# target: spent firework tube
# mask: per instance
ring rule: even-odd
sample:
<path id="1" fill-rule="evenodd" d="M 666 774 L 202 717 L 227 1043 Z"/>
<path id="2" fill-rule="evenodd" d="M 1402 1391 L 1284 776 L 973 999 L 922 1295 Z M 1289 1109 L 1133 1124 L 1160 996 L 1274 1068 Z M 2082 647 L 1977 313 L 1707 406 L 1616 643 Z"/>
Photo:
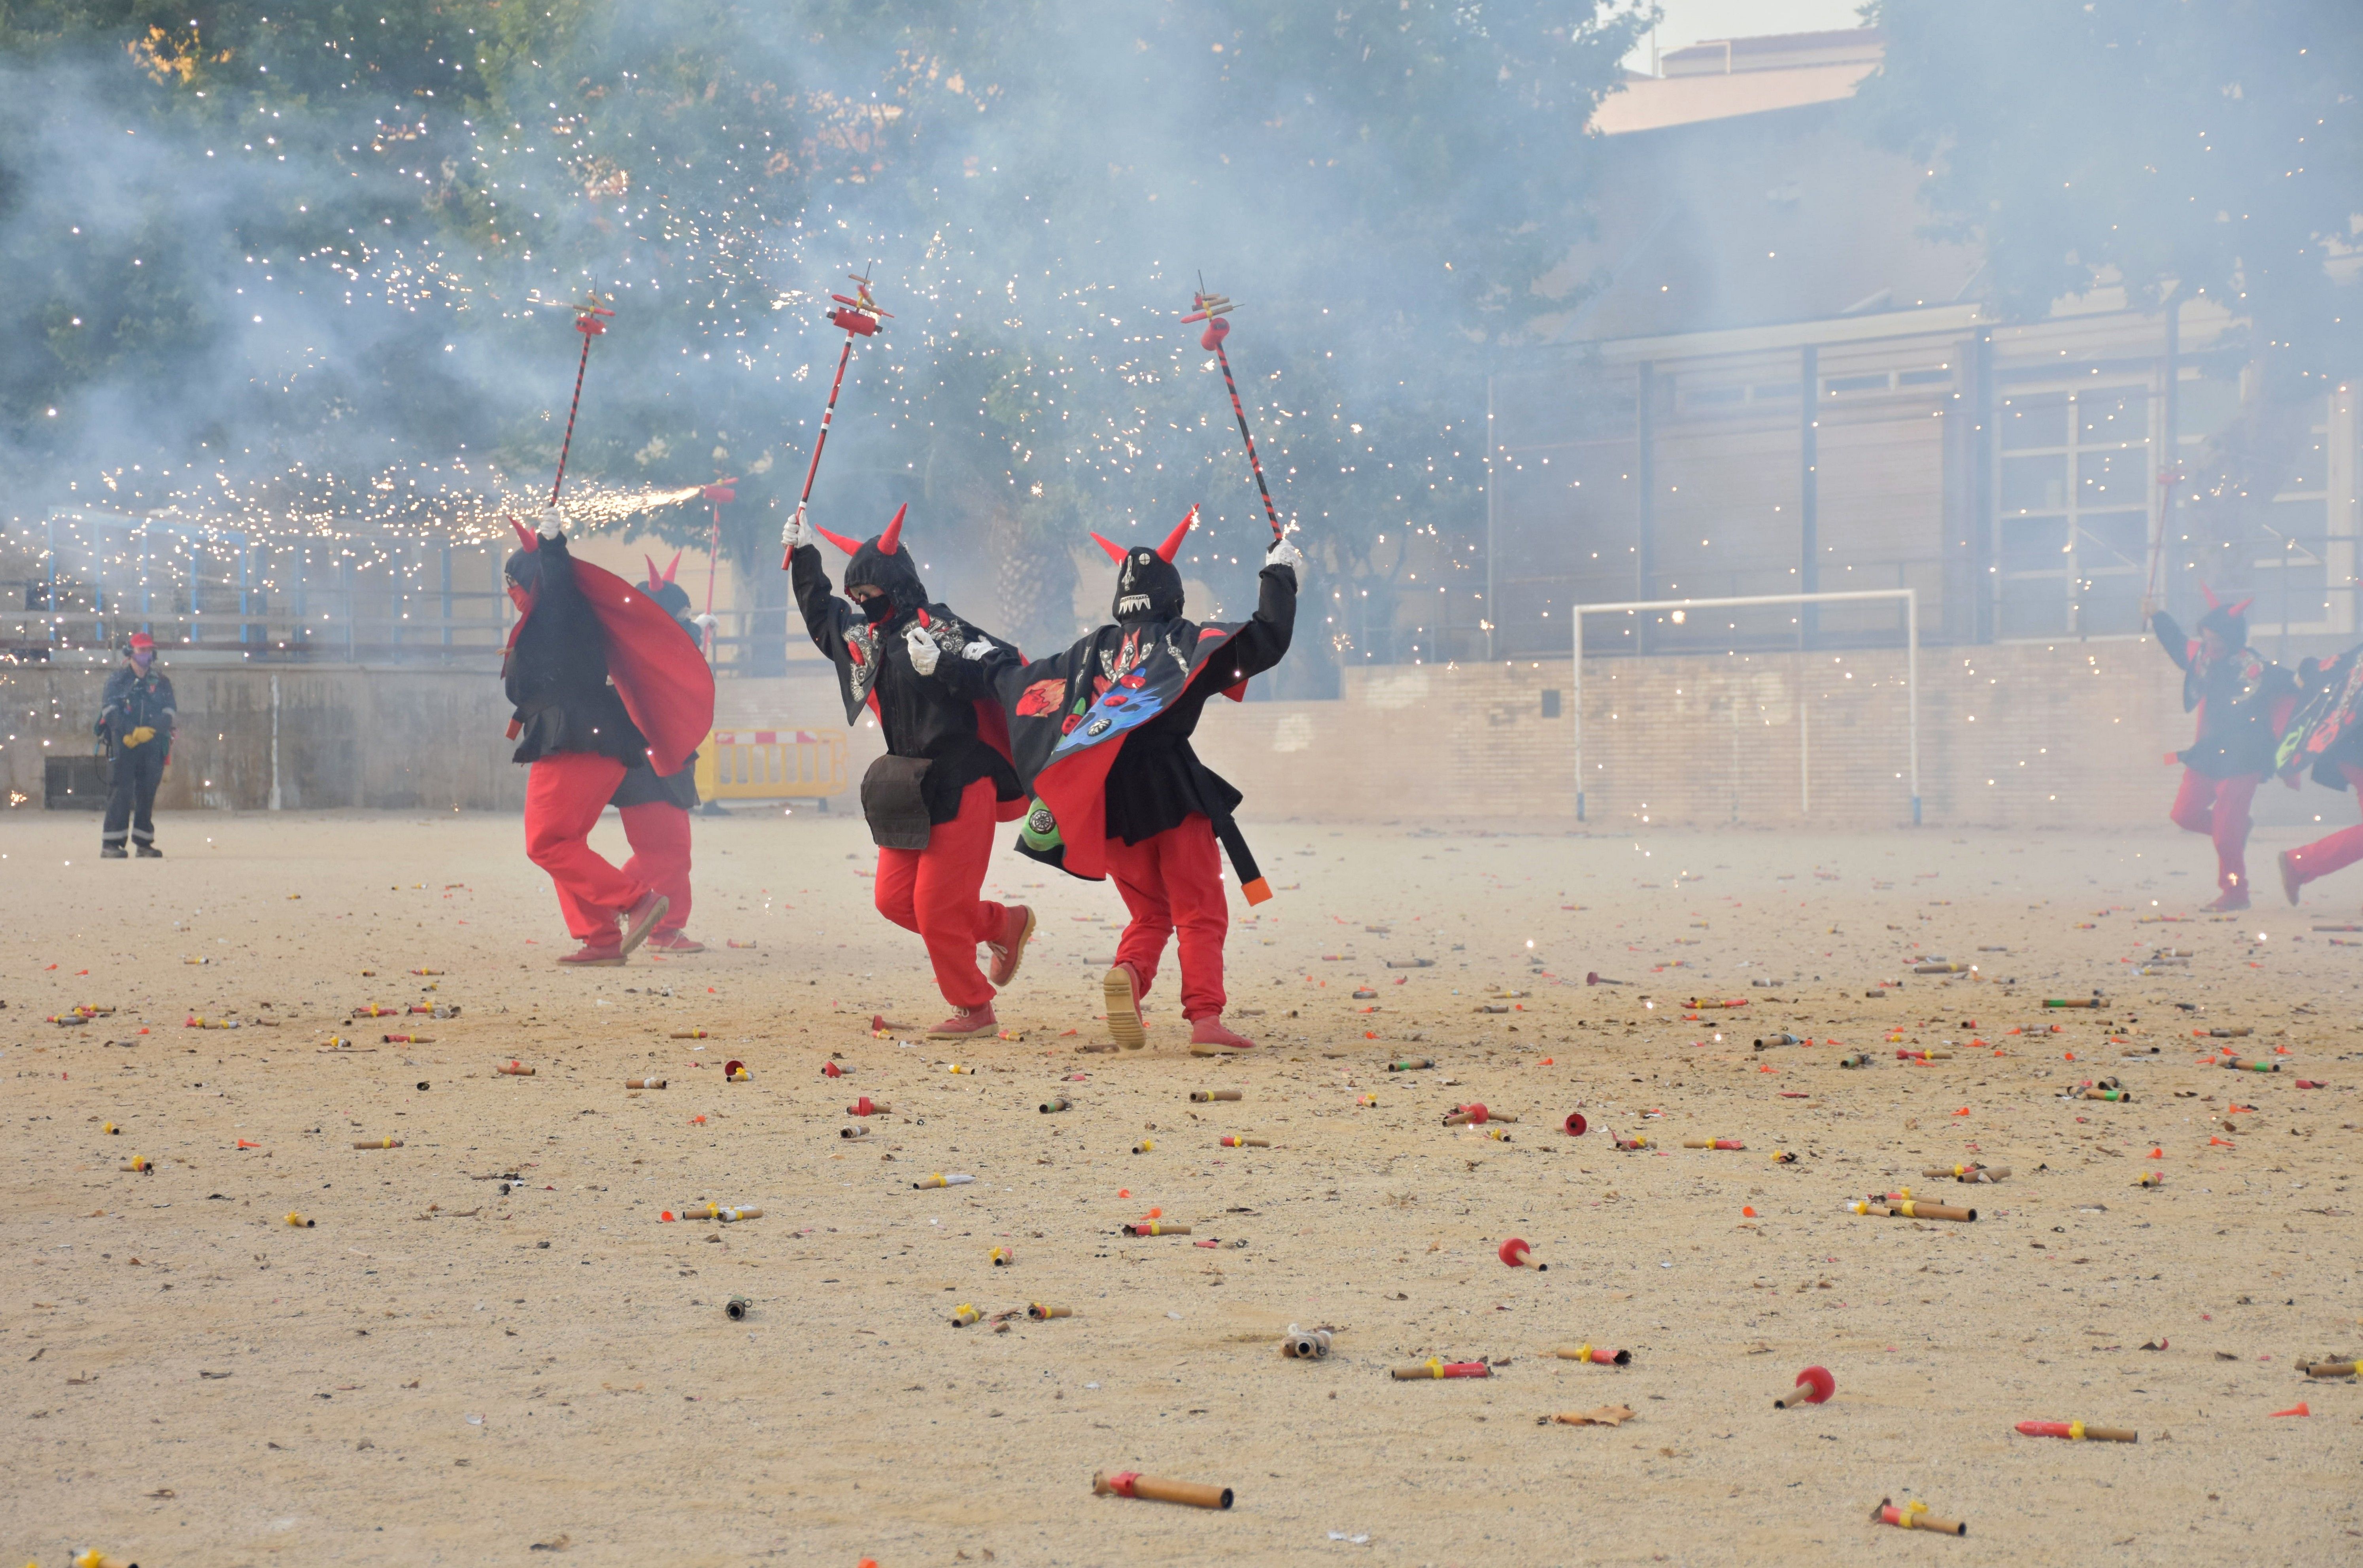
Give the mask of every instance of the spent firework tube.
<path id="1" fill-rule="evenodd" d="M 1611 1364 L 1621 1366 L 1630 1364 L 1633 1353 L 1628 1350 L 1604 1350 L 1587 1344 L 1576 1347 L 1557 1347 L 1552 1353 L 1559 1359 L 1572 1360 L 1592 1364 Z"/>
<path id="2" fill-rule="evenodd" d="M 2045 1008 L 2097 1009 L 2102 1006 L 2102 998 L 2095 996 L 2082 998 L 2061 998 L 2047 999 L 2041 1004 Z"/>
<path id="3" fill-rule="evenodd" d="M 719 1207 L 713 1217 L 725 1223 L 729 1223 L 762 1218 L 765 1212 L 760 1207 L 746 1206 Z"/>
<path id="4" fill-rule="evenodd" d="M 349 1014 L 349 1018 L 372 1018 L 400 1016 L 402 1009 L 388 1006 L 372 1004 L 352 1009 Z"/>
<path id="5" fill-rule="evenodd" d="M 1038 1104 L 1037 1110 L 1043 1114 L 1049 1114 L 1065 1111 L 1072 1107 L 1072 1102 L 1066 1095 L 1055 1095 L 1050 1100 Z"/>
<path id="6" fill-rule="evenodd" d="M 1404 1058 L 1389 1062 L 1387 1070 L 1391 1072 L 1402 1072 L 1432 1069 L 1437 1065 L 1432 1058 Z"/>
<path id="7" fill-rule="evenodd" d="M 1872 1510 L 1869 1521 L 1892 1525 L 1900 1528 L 1926 1529 L 1960 1536 L 1966 1536 L 1966 1523 L 1937 1518 L 1930 1514 L 1925 1502 L 1914 1501 L 1900 1506 L 1884 1497 L 1880 1506 Z"/>
<path id="8" fill-rule="evenodd" d="M 1990 1167 L 1971 1162 L 1953 1165 L 1924 1168 L 1923 1175 L 1931 1178 L 1950 1178 L 1962 1183 L 1996 1183 L 2011 1175 L 2011 1166 Z"/>
<path id="9" fill-rule="evenodd" d="M 2130 1103 L 2134 1098 L 2131 1091 L 2123 1089 L 2092 1087 L 2081 1090 L 2080 1098 L 2087 1101 L 2121 1102 Z"/>
<path id="10" fill-rule="evenodd" d="M 2261 1073 L 2279 1073 L 2281 1065 L 2278 1062 L 2233 1057 L 2222 1061 L 2220 1065 L 2228 1070 Z"/>
<path id="11" fill-rule="evenodd" d="M 535 1075 L 536 1068 L 523 1065 L 518 1062 L 514 1060 L 506 1063 L 498 1065 L 494 1071 L 503 1075 L 526 1076 Z"/>
<path id="12" fill-rule="evenodd" d="M 1776 1394 L 1772 1407 L 1779 1409 L 1792 1408 L 1807 1404 L 1818 1405 L 1827 1401 L 1835 1392 L 1835 1377 L 1825 1368 L 1815 1365 L 1807 1367 L 1797 1373 L 1792 1387 Z"/>
<path id="13" fill-rule="evenodd" d="M 357 1150 L 389 1150 L 405 1147 L 402 1140 L 391 1137 L 386 1137 L 382 1139 L 363 1140 L 353 1140 L 352 1147 Z"/>
<path id="14" fill-rule="evenodd" d="M 283 1223 L 292 1228 L 314 1228 L 316 1223 L 314 1219 L 298 1212 L 292 1211 L 283 1218 Z"/>
<path id="15" fill-rule="evenodd" d="M 1459 1378 L 1489 1378 L 1492 1369 L 1483 1362 L 1447 1362 L 1438 1358 L 1432 1357 L 1425 1362 L 1392 1367 L 1389 1373 L 1394 1380 L 1416 1380 Z"/>
<path id="16" fill-rule="evenodd" d="M 1749 1005 L 1747 999 L 1717 1000 L 1694 998 L 1683 1004 L 1686 1008 L 1692 1010 L 1716 1010 L 1739 1008 Z"/>
<path id="17" fill-rule="evenodd" d="M 669 1038 L 675 1040 L 702 1040 L 710 1038 L 708 1032 L 703 1029 L 691 1029 L 671 1031 Z"/>
<path id="18" fill-rule="evenodd" d="M 2225 1039 L 2247 1037 L 2254 1032 L 2251 1026 L 2218 1028 L 2192 1031 L 2193 1038 L 2206 1038 Z"/>
<path id="19" fill-rule="evenodd" d="M 1613 1133 L 1614 1145 L 1618 1151 L 1630 1151 L 1646 1150 L 1654 1146 L 1647 1134 Z"/>
<path id="20" fill-rule="evenodd" d="M 971 1304 L 962 1304 L 956 1307 L 951 1316 L 952 1325 L 957 1328 L 971 1326 L 982 1319 L 982 1312 Z"/>
<path id="21" fill-rule="evenodd" d="M 842 1127 L 838 1133 L 840 1139 L 849 1140 L 866 1138 L 871 1136 L 872 1129 L 864 1123 Z"/>
<path id="22" fill-rule="evenodd" d="M 1231 1488 L 1202 1484 L 1158 1479 L 1126 1471 L 1114 1473 L 1095 1473 L 1092 1482 L 1094 1495 L 1164 1501 L 1212 1509 L 1229 1509 L 1235 1497 Z"/>
<path id="23" fill-rule="evenodd" d="M 1915 1060 L 1925 1062 L 1953 1059 L 1953 1051 L 1943 1050 L 1899 1049 L 1895 1054 L 1899 1060 Z"/>
<path id="24" fill-rule="evenodd" d="M 1930 962 L 1914 965 L 1912 972 L 1916 974 L 1956 974 L 1972 973 L 1975 966 L 1950 962 Z"/>
<path id="25" fill-rule="evenodd" d="M 1133 1145 L 1132 1153 L 1138 1154 L 1153 1151 L 1156 1147 L 1154 1140 L 1146 1139 Z"/>
<path id="26" fill-rule="evenodd" d="M 1786 1046 L 1802 1045 L 1809 1042 L 1798 1036 L 1785 1031 L 1769 1036 L 1756 1039 L 1753 1043 L 1754 1049 L 1758 1051 Z"/>
<path id="27" fill-rule="evenodd" d="M 1521 1238 L 1512 1237 L 1504 1240 L 1497 1250 L 1497 1256 L 1503 1263 L 1513 1268 L 1525 1266 L 1531 1259 L 1531 1249 Z M 1539 1272 L 1547 1272 L 1548 1264 L 1534 1264 Z"/>
<path id="28" fill-rule="evenodd" d="M 1218 1101 L 1238 1101 L 1242 1099 L 1242 1091 L 1236 1089 L 1216 1089 L 1213 1090 L 1196 1090 L 1190 1093 L 1189 1099 L 1194 1103 L 1209 1103 Z"/>
<path id="29" fill-rule="evenodd" d="M 1976 1209 L 1933 1204 L 1913 1199 L 1897 1199 L 1891 1201 L 1857 1201 L 1848 1205 L 1849 1211 L 1860 1215 L 1923 1219 L 1972 1222 L 1978 1218 Z"/>
<path id="30" fill-rule="evenodd" d="M 2028 1420 L 2017 1423 L 2015 1429 L 2021 1435 L 2066 1439 L 2071 1440 L 2093 1440 L 2131 1443 L 2138 1443 L 2138 1435 L 2136 1429 L 2088 1426 L 2080 1420 L 2069 1422 Z"/>
<path id="31" fill-rule="evenodd" d="M 1745 1150 L 1744 1141 L 1736 1139 L 1713 1138 L 1685 1138 L 1684 1148 L 1731 1151 Z"/>
<path id="32" fill-rule="evenodd" d="M 2344 1361 L 2330 1361 L 2317 1362 L 2302 1365 L 2301 1369 L 2311 1378 L 2324 1378 L 2350 1377 L 2357 1374 L 2357 1362 L 2352 1359 Z"/>
<path id="33" fill-rule="evenodd" d="M 891 1103 L 871 1100 L 868 1095 L 862 1095 L 845 1108 L 849 1116 L 866 1117 L 875 1114 L 891 1114 Z"/>
<path id="34" fill-rule="evenodd" d="M 1268 1148 L 1271 1145 L 1268 1140 L 1247 1138 L 1235 1135 L 1225 1135 L 1219 1139 L 1219 1146 L 1228 1148 Z"/>
<path id="35" fill-rule="evenodd" d="M 135 1156 L 132 1160 L 118 1166 L 120 1171 L 148 1173 L 152 1173 L 154 1169 L 153 1162 L 144 1156 Z"/>
<path id="36" fill-rule="evenodd" d="M 433 1037 L 404 1033 L 405 1034 L 385 1034 L 381 1037 L 382 1043 L 421 1044 L 435 1042 Z"/>
<path id="37" fill-rule="evenodd" d="M 1073 1316 L 1073 1309 L 1070 1307 L 1037 1303 L 1029 1304 L 1027 1314 L 1030 1318 L 1039 1321 Z"/>
<path id="38" fill-rule="evenodd" d="M 958 1173 L 947 1174 L 938 1173 L 912 1184 L 913 1189 L 943 1188 L 958 1185 L 973 1184 L 976 1179 L 973 1174 Z"/>
<path id="39" fill-rule="evenodd" d="M 990 1250 L 989 1257 L 993 1266 L 1010 1266 L 1015 1262 L 1014 1249 L 1007 1247 L 995 1247 Z"/>
<path id="40" fill-rule="evenodd" d="M 1176 1224 L 1151 1219 L 1127 1223 L 1121 1227 L 1125 1235 L 1136 1237 L 1151 1237 L 1192 1234 L 1192 1227 L 1186 1224 Z"/>
<path id="41" fill-rule="evenodd" d="M 724 1068 L 726 1082 L 749 1082 L 750 1075 L 743 1062 L 733 1060 L 727 1062 Z"/>
<path id="42" fill-rule="evenodd" d="M 1292 1359 L 1326 1359 L 1331 1348 L 1332 1333 L 1328 1329 L 1299 1330 L 1292 1327 L 1281 1340 L 1282 1356 Z"/>
<path id="43" fill-rule="evenodd" d="M 668 1081 L 662 1078 L 642 1077 L 638 1078 L 626 1079 L 624 1086 L 629 1089 L 652 1090 L 662 1090 L 666 1088 Z"/>
<path id="44" fill-rule="evenodd" d="M 1871 1065 L 1871 1059 L 1867 1053 L 1856 1052 L 1841 1057 L 1836 1064 L 1843 1069 L 1865 1068 Z"/>

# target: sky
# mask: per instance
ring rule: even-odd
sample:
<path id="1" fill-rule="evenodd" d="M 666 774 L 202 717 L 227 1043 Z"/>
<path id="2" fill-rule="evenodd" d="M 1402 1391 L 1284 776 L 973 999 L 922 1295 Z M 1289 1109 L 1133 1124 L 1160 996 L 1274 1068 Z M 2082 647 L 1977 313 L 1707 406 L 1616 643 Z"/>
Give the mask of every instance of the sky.
<path id="1" fill-rule="evenodd" d="M 1661 53 L 1703 40 L 1858 27 L 1860 0 L 1659 0 L 1664 17 L 1657 35 Z M 1629 70 L 1647 72 L 1651 57 L 1647 42 L 1624 62 Z"/>

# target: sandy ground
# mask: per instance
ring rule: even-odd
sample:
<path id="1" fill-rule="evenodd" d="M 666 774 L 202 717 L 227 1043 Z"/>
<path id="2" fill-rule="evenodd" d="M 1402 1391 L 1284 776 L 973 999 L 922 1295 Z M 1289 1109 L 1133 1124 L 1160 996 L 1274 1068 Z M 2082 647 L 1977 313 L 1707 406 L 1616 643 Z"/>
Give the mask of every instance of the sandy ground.
<path id="1" fill-rule="evenodd" d="M 99 862 L 95 820 L 20 814 L 0 825 L 6 1143 L 0 1551 L 49 1566 L 90 1545 L 154 1567 L 272 1562 L 996 1563 L 2326 1563 L 2363 1562 L 2363 1388 L 2302 1377 L 2299 1361 L 2363 1347 L 2351 1187 L 2363 1071 L 2353 976 L 2363 873 L 2236 921 L 2191 914 L 2213 891 L 2205 844 L 2171 837 L 1437 834 L 1264 824 L 1253 835 L 1281 895 L 1232 931 L 1234 1021 L 1266 1042 L 1247 1059 L 1193 1059 L 1164 975 L 1148 1052 L 1092 1051 L 1116 897 L 1002 853 L 993 884 L 1040 908 L 1041 936 L 1001 1016 L 1022 1038 L 950 1051 L 918 1033 L 941 1015 L 915 944 L 869 909 L 871 851 L 858 822 L 802 813 L 699 821 L 699 957 L 560 973 L 561 930 L 512 818 L 300 815 L 166 817 L 163 862 Z M 1099 1468 L 1234 1486 L 1229 1513 L 1091 1496 Z M 1852 1216 L 1845 1202 L 1902 1184 L 1979 1209 L 1973 1226 Z M 2192 1027 L 2247 1027 L 2271 1076 L 2201 1066 Z M 1866 1523 L 1883 1495 L 1969 1522 L 1965 1540 Z M 2027 1418 L 2136 1427 L 2137 1447 L 2016 1437 Z M 1490 1357 L 1491 1380 L 1393 1382 L 1388 1366 Z M 1776 1411 L 1772 1396 L 1816 1362 L 1837 1380 L 1828 1406 Z M 706 1199 L 762 1206 L 759 1220 L 662 1223 L 660 1211 Z M 1519 1116 L 1507 1141 L 1438 1122 L 1470 1100 Z M 2015 1168 L 1999 1186 L 1923 1180 L 1921 1167 L 1973 1159 Z M 459 1004 L 459 1019 L 346 1020 L 358 1005 Z M 1336 1329 L 1326 1362 L 1279 1356 L 1290 1323 Z M 858 1093 L 893 1104 L 865 1141 L 840 1140 Z M 1537 1425 L 1538 1416 L 1623 1404 L 1623 1426 Z M 2130 1105 L 2057 1097 L 2102 1074 L 2133 1088 Z M 1582 1342 L 1633 1351 L 1625 1370 L 1550 1358 Z M 1193 1235 L 1130 1240 L 1118 1226 L 1158 1210 Z M 1914 975 L 1927 954 L 1980 965 L 1976 980 Z M 79 1029 L 40 1021 L 80 1002 L 120 1009 Z M 2102 1011 L 2046 1013 L 2040 999 L 2099 991 Z M 190 1015 L 278 1020 L 226 1033 L 184 1028 Z M 2150 976 L 2135 962 L 2164 946 L 2197 955 Z M 1817 1043 L 1757 1052 L 1751 1040 L 1784 1029 Z M 1514 1233 L 1548 1273 L 1495 1261 Z M 1744 1139 L 1744 1152 L 1684 1150 L 1698 1134 Z M 1956 1050 L 1950 1061 L 1899 1062 L 1897 1045 Z M 971 1186 L 914 1191 L 933 1172 L 973 1173 Z M 1685 1019 L 1692 995 L 1750 1004 Z M 1667 1147 L 1620 1155 L 1618 1130 Z"/>

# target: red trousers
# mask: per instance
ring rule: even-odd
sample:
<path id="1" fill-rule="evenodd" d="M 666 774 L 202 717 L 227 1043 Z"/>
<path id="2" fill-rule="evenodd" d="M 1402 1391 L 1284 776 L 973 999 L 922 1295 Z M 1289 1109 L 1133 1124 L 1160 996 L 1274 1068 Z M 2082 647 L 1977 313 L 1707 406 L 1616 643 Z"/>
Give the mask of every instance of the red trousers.
<path id="1" fill-rule="evenodd" d="M 1211 823 L 1204 815 L 1193 814 L 1177 827 L 1134 845 L 1111 837 L 1105 846 L 1106 865 L 1132 917 L 1117 946 L 1116 962 L 1133 966 L 1144 995 L 1155 975 L 1169 937 L 1178 932 L 1183 1015 L 1191 1020 L 1222 1014 L 1226 1005 L 1224 979 L 1224 948 L 1229 918 L 1217 845 Z"/>
<path id="2" fill-rule="evenodd" d="M 2248 884 L 2245 863 L 2245 846 L 2250 828 L 2249 805 L 2263 775 L 2247 773 L 2216 780 L 2187 768 L 2169 816 L 2178 828 L 2212 836 L 2219 863 L 2218 886 L 2222 891 L 2246 890 Z"/>
<path id="3" fill-rule="evenodd" d="M 977 944 L 1000 936 L 1007 916 L 1003 906 L 979 900 L 998 820 L 998 801 L 992 779 L 974 780 L 962 794 L 959 814 L 953 820 L 935 825 L 925 850 L 880 849 L 875 881 L 875 907 L 889 920 L 923 937 L 941 994 L 953 1006 L 972 1009 L 988 1005 L 996 993 L 977 964 Z"/>
<path id="4" fill-rule="evenodd" d="M 571 935 L 591 945 L 603 946 L 620 941 L 616 917 L 649 891 L 648 884 L 616 867 L 590 848 L 586 840 L 625 773 L 623 763 L 595 753 L 565 752 L 549 754 L 531 763 L 524 814 L 528 857 L 551 876 Z"/>
<path id="5" fill-rule="evenodd" d="M 2298 872 L 2298 880 L 2302 883 L 2313 881 L 2339 870 L 2363 857 L 2363 825 L 2336 830 L 2310 844 L 2290 851 L 2289 858 Z M 2340 771 L 2355 793 L 2359 803 L 2363 803 L 2363 767 L 2341 763 Z"/>
<path id="6" fill-rule="evenodd" d="M 623 868 L 623 875 L 648 884 L 669 899 L 668 910 L 652 935 L 667 937 L 684 929 L 691 910 L 692 834 L 689 812 L 669 802 L 649 802 L 617 808 L 633 853 Z"/>

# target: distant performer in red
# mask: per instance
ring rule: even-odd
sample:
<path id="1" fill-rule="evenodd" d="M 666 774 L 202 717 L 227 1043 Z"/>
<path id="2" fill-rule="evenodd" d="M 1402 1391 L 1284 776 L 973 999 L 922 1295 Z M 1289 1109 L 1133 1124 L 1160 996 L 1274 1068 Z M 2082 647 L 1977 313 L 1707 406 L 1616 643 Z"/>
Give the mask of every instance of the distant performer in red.
<path id="1" fill-rule="evenodd" d="M 1246 1050 L 1255 1043 L 1226 1027 L 1224 951 L 1229 916 L 1220 862 L 1226 849 L 1250 905 L 1270 895 L 1232 817 L 1242 795 L 1199 760 L 1190 741 L 1204 706 L 1217 693 L 1243 699 L 1247 680 L 1277 665 L 1291 644 L 1303 555 L 1285 537 L 1272 543 L 1259 575 L 1258 610 L 1244 623 L 1193 623 L 1184 618 L 1184 587 L 1173 560 L 1195 517 L 1195 508 L 1158 548 L 1124 548 L 1093 535 L 1118 565 L 1111 623 L 1036 663 L 987 645 L 964 648 L 947 673 L 960 688 L 993 692 L 1010 713 L 1018 767 L 1036 797 L 1018 844 L 1022 852 L 1086 879 L 1114 878 L 1131 917 L 1102 983 L 1110 1033 L 1129 1050 L 1147 1043 L 1142 1006 L 1169 941 L 1178 937 L 1182 1009 L 1194 1047 Z"/>
<path id="2" fill-rule="evenodd" d="M 711 727 L 714 690 L 712 673 L 696 647 L 646 591 L 595 566 L 571 561 L 558 507 L 544 510 L 537 532 L 516 524 L 522 546 L 506 562 L 505 580 L 521 617 L 504 657 L 504 680 L 515 710 L 507 733 L 519 741 L 513 760 L 531 765 L 525 815 L 528 856 L 551 876 L 570 931 L 582 945 L 561 963 L 614 967 L 660 926 L 669 900 L 645 880 L 617 869 L 588 846 L 589 834 L 632 765 L 647 764 L 660 776 L 679 773 Z"/>
<path id="3" fill-rule="evenodd" d="M 695 783 L 696 755 L 694 751 L 676 773 L 661 776 L 646 761 L 631 765 L 608 803 L 616 807 L 633 854 L 621 870 L 625 876 L 646 883 L 667 899 L 668 908 L 645 943 L 652 951 L 682 956 L 705 951 L 683 930 L 692 909 L 692 813 L 700 804 Z M 650 557 L 644 589 L 703 653 L 702 627 L 692 614 L 689 595 L 673 581 L 682 558 L 679 551 L 661 574 Z"/>
<path id="4" fill-rule="evenodd" d="M 2226 606 L 2202 586 L 2210 607 L 2188 639 L 2176 620 L 2161 610 L 2152 614 L 2152 626 L 2165 651 L 2184 673 L 2183 706 L 2196 715 L 2197 734 L 2192 746 L 2168 758 L 2184 763 L 2183 778 L 2169 816 L 2179 828 L 2211 836 L 2217 854 L 2219 897 L 2207 907 L 2217 912 L 2247 909 L 2251 900 L 2244 851 L 2250 827 L 2250 805 L 2257 787 L 2275 770 L 2279 738 L 2297 702 L 2298 685 L 2290 673 L 2247 648 L 2247 599 Z"/>
<path id="5" fill-rule="evenodd" d="M 980 897 L 996 823 L 1022 816 L 1025 801 L 1009 754 L 1006 722 L 997 706 L 961 696 L 930 675 L 942 653 L 977 641 L 1017 655 L 928 598 L 902 536 L 903 509 L 882 534 L 864 543 L 813 528 L 800 507 L 783 533 L 795 598 L 815 645 L 836 665 L 849 724 L 867 710 L 876 717 L 888 750 L 866 773 L 860 791 L 864 815 L 880 851 L 875 879 L 875 906 L 890 921 L 921 936 L 951 1017 L 928 1031 L 937 1037 L 992 1036 L 999 1027 L 992 1000 L 1015 976 L 1037 923 L 1030 907 L 986 902 Z M 844 581 L 850 604 L 833 595 L 815 538 L 850 554 Z M 991 978 L 979 971 L 975 955 L 981 942 L 993 953 Z"/>
<path id="6" fill-rule="evenodd" d="M 2283 734 L 2278 755 L 2282 776 L 2292 780 L 2309 767 L 2315 783 L 2332 790 L 2353 790 L 2363 804 L 2363 725 L 2357 722 L 2363 714 L 2363 646 L 2350 649 L 2323 670 L 2309 660 L 2300 665 L 2300 675 L 2309 691 Z M 2291 906 L 2299 903 L 2303 885 L 2363 859 L 2363 825 L 2338 829 L 2311 843 L 2280 854 L 2279 868 L 2285 895 Z"/>

